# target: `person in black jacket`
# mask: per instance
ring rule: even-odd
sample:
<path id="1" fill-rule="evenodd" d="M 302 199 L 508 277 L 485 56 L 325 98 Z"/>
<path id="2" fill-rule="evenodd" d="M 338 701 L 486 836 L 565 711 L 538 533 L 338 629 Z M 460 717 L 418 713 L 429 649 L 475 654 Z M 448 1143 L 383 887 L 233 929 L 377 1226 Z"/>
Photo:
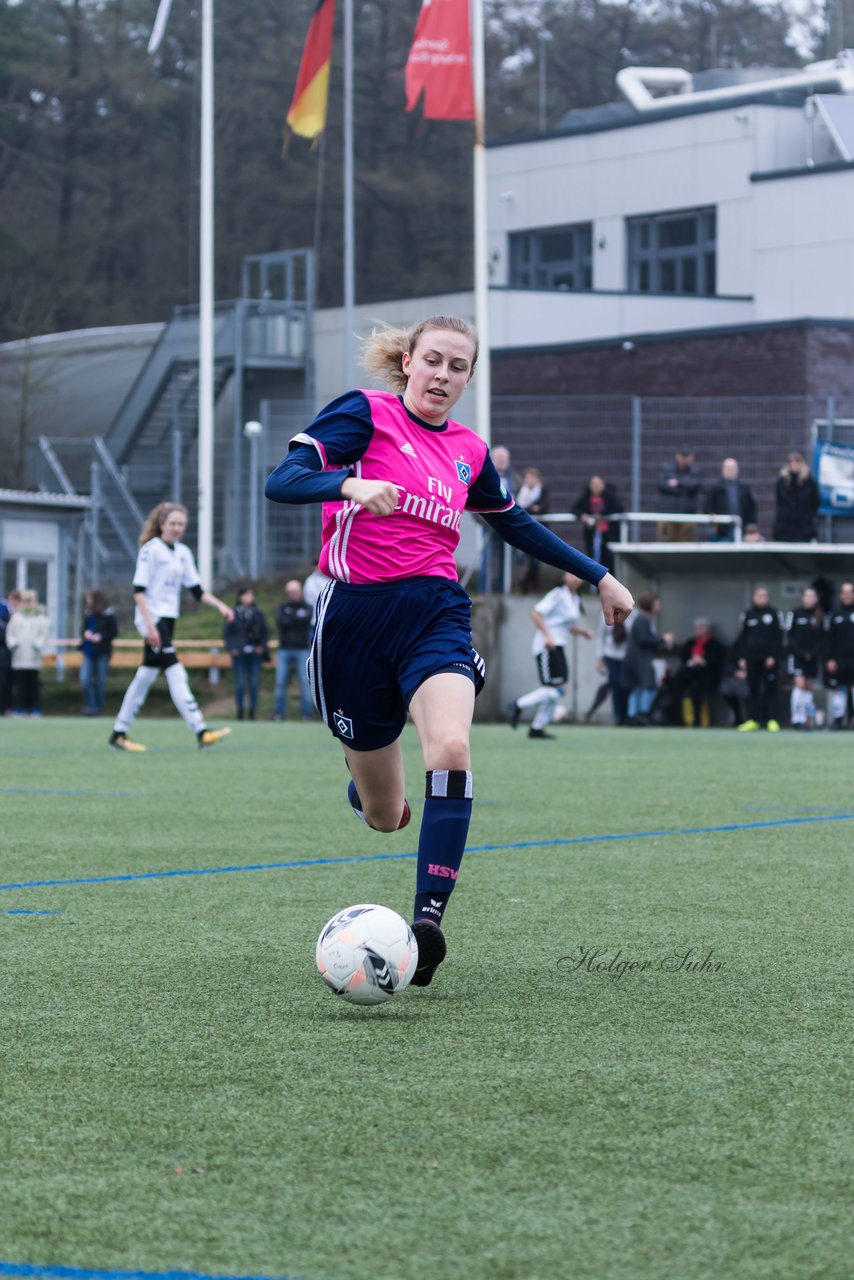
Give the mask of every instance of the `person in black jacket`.
<path id="1" fill-rule="evenodd" d="M 786 636 L 788 652 L 788 672 L 792 680 L 792 688 L 790 698 L 790 722 L 793 729 L 811 728 L 815 720 L 815 707 L 813 691 L 814 680 L 817 676 L 823 637 L 823 617 L 816 588 L 810 586 L 803 589 L 801 597 L 801 605 L 789 613 L 786 620 Z"/>
<path id="2" fill-rule="evenodd" d="M 618 525 L 609 518 L 624 511 L 624 505 L 617 488 L 599 475 L 592 475 L 571 510 L 582 524 L 586 554 L 613 570 L 613 560 L 609 543 L 618 537 Z"/>
<path id="3" fill-rule="evenodd" d="M 93 589 L 84 597 L 84 615 L 82 637 L 79 646 L 82 656 L 80 680 L 84 695 L 84 715 L 97 716 L 103 712 L 106 686 L 106 679 L 112 652 L 112 646 L 117 634 L 117 620 L 113 610 L 108 604 L 105 593 L 99 589 Z"/>
<path id="4" fill-rule="evenodd" d="M 754 588 L 751 607 L 741 615 L 739 633 L 734 646 L 737 661 L 736 674 L 746 676 L 748 687 L 748 719 L 738 726 L 740 731 L 753 731 L 765 726 L 770 732 L 778 732 L 780 728 L 776 708 L 779 673 L 783 655 L 783 627 L 779 612 L 771 607 L 769 591 L 764 585 Z"/>
<path id="5" fill-rule="evenodd" d="M 757 521 L 757 506 L 749 485 L 739 479 L 739 464 L 734 458 L 725 458 L 722 464 L 721 479 L 711 487 L 706 496 L 706 511 L 715 516 L 740 516 L 743 530 L 749 525 L 755 525 Z M 718 527 L 713 523 L 712 540 L 717 541 L 735 541 L 735 525 L 727 524 Z"/>
<path id="6" fill-rule="evenodd" d="M 268 654 L 268 628 L 264 613 L 257 607 L 253 589 L 245 587 L 238 592 L 233 619 L 224 626 L 224 642 L 231 655 L 234 677 L 234 693 L 238 720 L 243 720 L 246 691 L 248 687 L 249 719 L 255 720 L 260 686 L 260 669 Z"/>
<path id="7" fill-rule="evenodd" d="M 662 512 L 677 514 L 697 514 L 702 481 L 701 473 L 694 463 L 694 451 L 686 444 L 677 449 L 673 461 L 664 465 L 659 474 L 658 488 L 661 495 L 660 504 Z M 695 541 L 697 536 L 697 526 L 695 522 L 676 521 L 659 521 L 658 528 L 658 540 L 668 542 Z"/>
<path id="8" fill-rule="evenodd" d="M 841 584 L 838 602 L 825 618 L 824 651 L 824 683 L 832 692 L 830 712 L 831 721 L 830 728 L 844 729 L 849 712 L 849 696 L 854 690 L 854 582 L 846 581 Z"/>
<path id="9" fill-rule="evenodd" d="M 722 677 L 724 662 L 726 654 L 725 647 L 715 635 L 707 618 L 696 618 L 693 624 L 693 636 L 679 647 L 678 652 L 682 665 L 674 679 L 675 693 L 680 703 L 682 724 L 695 727 L 708 727 L 712 724 L 713 701 Z"/>
<path id="10" fill-rule="evenodd" d="M 804 458 L 799 452 L 792 451 L 788 456 L 787 463 L 780 473 L 776 485 L 776 511 L 772 534 L 773 541 L 809 542 L 817 540 L 817 515 L 820 503 L 819 487 Z"/>
<path id="11" fill-rule="evenodd" d="M 306 668 L 310 648 L 314 609 L 305 599 L 302 586 L 295 578 L 285 584 L 285 601 L 277 608 L 276 617 L 279 646 L 276 658 L 275 719 L 282 722 L 287 716 L 287 688 L 291 669 L 295 672 L 299 683 L 301 714 L 304 721 L 312 718 L 312 701 Z"/>
<path id="12" fill-rule="evenodd" d="M 661 609 L 660 597 L 654 593 L 642 593 L 637 597 L 635 614 L 631 627 L 621 674 L 623 686 L 628 692 L 628 724 L 643 726 L 650 724 L 649 714 L 655 701 L 658 688 L 654 663 L 654 658 L 673 649 L 674 635 L 668 632 L 661 635 L 657 630 L 654 619 Z"/>

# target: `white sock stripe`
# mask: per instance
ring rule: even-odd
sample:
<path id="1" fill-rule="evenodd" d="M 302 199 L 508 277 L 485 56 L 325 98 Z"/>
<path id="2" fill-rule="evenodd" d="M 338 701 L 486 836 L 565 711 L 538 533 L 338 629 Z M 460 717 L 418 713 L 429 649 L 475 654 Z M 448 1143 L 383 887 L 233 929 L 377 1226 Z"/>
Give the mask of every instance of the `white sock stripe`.
<path id="1" fill-rule="evenodd" d="M 430 793 L 432 797 L 447 798 L 448 794 L 449 776 L 450 770 L 432 770 L 430 774 Z M 466 770 L 465 799 L 473 799 L 473 772 Z"/>
<path id="2" fill-rule="evenodd" d="M 332 580 L 323 590 L 318 600 L 316 612 L 317 622 L 309 660 L 310 666 L 309 678 L 314 696 L 315 702 L 319 707 L 323 720 L 327 721 L 327 711 L 322 680 L 322 656 L 323 628 L 325 617 L 336 584 Z"/>

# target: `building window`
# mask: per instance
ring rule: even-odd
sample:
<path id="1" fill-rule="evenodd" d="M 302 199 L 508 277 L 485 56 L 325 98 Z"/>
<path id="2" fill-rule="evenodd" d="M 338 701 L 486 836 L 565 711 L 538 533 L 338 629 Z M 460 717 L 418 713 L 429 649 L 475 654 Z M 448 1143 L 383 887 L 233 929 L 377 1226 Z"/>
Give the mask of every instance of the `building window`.
<path id="1" fill-rule="evenodd" d="M 510 258 L 510 287 L 517 288 L 581 291 L 592 289 L 592 223 L 547 228 L 514 233 L 509 236 Z"/>
<path id="2" fill-rule="evenodd" d="M 716 211 L 713 207 L 628 219 L 628 265 L 629 289 L 633 292 L 686 294 L 710 296 L 716 294 Z"/>

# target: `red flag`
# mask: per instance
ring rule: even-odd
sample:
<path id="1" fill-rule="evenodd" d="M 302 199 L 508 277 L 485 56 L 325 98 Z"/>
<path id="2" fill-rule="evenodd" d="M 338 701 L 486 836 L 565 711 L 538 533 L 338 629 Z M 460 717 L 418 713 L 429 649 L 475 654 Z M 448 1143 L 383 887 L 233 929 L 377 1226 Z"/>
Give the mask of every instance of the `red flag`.
<path id="1" fill-rule="evenodd" d="M 316 138 L 325 128 L 328 93 L 329 72 L 334 22 L 334 0 L 318 0 L 310 23 L 300 65 L 293 99 L 285 121 L 294 132 L 308 138 Z"/>
<path id="2" fill-rule="evenodd" d="M 471 46 L 469 19 L 469 0 L 424 0 L 405 70 L 406 110 L 411 111 L 424 93 L 423 115 L 427 120 L 468 120 L 474 118 Z"/>

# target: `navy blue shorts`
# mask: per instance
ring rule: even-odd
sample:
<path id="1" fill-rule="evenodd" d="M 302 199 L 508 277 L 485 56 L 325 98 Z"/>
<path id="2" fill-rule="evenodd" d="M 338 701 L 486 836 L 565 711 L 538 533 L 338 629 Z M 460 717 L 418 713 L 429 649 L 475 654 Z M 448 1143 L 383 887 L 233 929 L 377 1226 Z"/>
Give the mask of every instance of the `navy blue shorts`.
<path id="1" fill-rule="evenodd" d="M 409 701 L 425 679 L 442 671 L 457 671 L 471 679 L 478 694 L 483 686 L 483 662 L 471 644 L 471 600 L 459 584 L 444 578 L 423 577 L 391 583 L 356 585 L 335 581 L 324 588 L 316 607 L 316 630 L 306 668 L 316 707 L 336 737 L 354 750 L 375 750 L 393 743 L 404 729 Z"/>

